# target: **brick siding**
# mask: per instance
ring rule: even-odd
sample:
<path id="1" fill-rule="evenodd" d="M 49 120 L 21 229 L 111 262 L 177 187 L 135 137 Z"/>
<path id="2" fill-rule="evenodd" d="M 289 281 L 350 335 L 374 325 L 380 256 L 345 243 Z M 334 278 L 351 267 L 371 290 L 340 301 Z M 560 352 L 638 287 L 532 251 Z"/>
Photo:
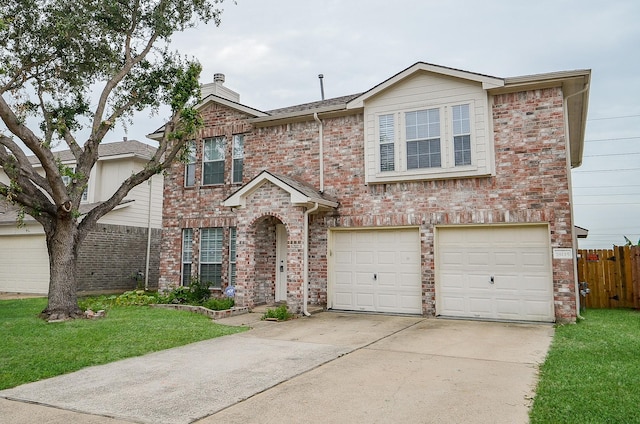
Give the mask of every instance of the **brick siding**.
<path id="1" fill-rule="evenodd" d="M 117 292 L 136 289 L 139 284 L 144 285 L 144 274 L 139 281 L 136 279 L 138 271 L 144 273 L 146 268 L 147 228 L 98 224 L 96 228 L 89 233 L 81 246 L 78 257 L 78 290 L 80 294 L 91 294 Z M 158 288 L 161 229 L 152 229 L 149 271 L 149 288 L 154 289 Z"/>
<path id="2" fill-rule="evenodd" d="M 327 234 L 331 227 L 419 226 L 421 242 L 423 314 L 435 315 L 434 226 L 441 224 L 546 223 L 550 225 L 552 247 L 572 247 L 572 226 L 562 90 L 557 88 L 494 96 L 492 108 L 495 163 L 495 176 L 365 185 L 363 113 L 323 120 L 324 129 L 325 194 L 339 199 L 339 207 L 334 211 L 313 215 L 310 220 L 309 267 L 309 299 L 311 304 L 327 304 Z M 295 311 L 300 309 L 302 298 L 302 239 L 304 208 L 290 206 L 287 193 L 275 186 L 266 184 L 254 193 L 247 203 L 250 207 L 233 210 L 221 206 L 221 202 L 241 186 L 229 184 L 214 187 L 201 187 L 201 143 L 197 144 L 196 187 L 184 189 L 184 165 L 176 164 L 165 179 L 164 212 L 159 284 L 162 289 L 180 283 L 181 229 L 211 226 L 238 227 L 237 268 L 238 306 L 250 306 L 272 300 L 275 263 L 275 224 L 282 221 L 288 232 L 288 303 Z M 318 125 L 314 120 L 262 128 L 252 128 L 242 113 L 213 104 L 204 111 L 205 126 L 200 137 L 225 135 L 227 139 L 227 158 L 231 158 L 230 141 L 234 133 L 245 132 L 244 184 L 264 169 L 319 186 Z M 574 269 L 572 261 L 553 260 L 553 275 L 556 319 L 575 321 Z M 227 180 L 231 169 L 231 161 L 227 159 L 225 173 Z"/>

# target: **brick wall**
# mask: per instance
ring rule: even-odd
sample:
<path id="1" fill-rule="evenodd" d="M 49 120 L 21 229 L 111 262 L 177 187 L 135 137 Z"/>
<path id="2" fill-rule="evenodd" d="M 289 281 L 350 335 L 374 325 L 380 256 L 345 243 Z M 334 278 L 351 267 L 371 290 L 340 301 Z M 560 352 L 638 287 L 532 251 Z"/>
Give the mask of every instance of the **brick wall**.
<path id="1" fill-rule="evenodd" d="M 435 314 L 434 227 L 440 224 L 544 223 L 550 224 L 552 247 L 572 247 L 571 230 L 573 224 L 570 211 L 562 93 L 559 88 L 500 95 L 493 98 L 493 130 L 496 166 L 495 176 L 463 179 L 435 180 L 369 185 L 364 184 L 364 126 L 362 113 L 324 120 L 325 193 L 339 199 L 337 211 L 312 216 L 310 226 L 309 265 L 310 299 L 312 303 L 325 304 L 327 299 L 327 263 L 326 252 L 327 230 L 332 227 L 366 227 L 416 225 L 421 227 L 422 252 L 423 312 L 427 315 Z M 179 281 L 180 257 L 180 229 L 204 226 L 203 222 L 213 220 L 222 225 L 235 226 L 246 231 L 238 231 L 238 285 L 246 290 L 237 301 L 249 304 L 263 300 L 252 285 L 253 278 L 270 279 L 272 271 L 266 270 L 273 242 L 269 237 L 275 221 L 263 217 L 270 216 L 285 224 L 289 234 L 289 302 L 299 308 L 301 298 L 302 247 L 301 242 L 303 208 L 289 206 L 286 193 L 276 187 L 262 188 L 250 202 L 251 207 L 232 211 L 221 206 L 221 202 L 240 187 L 228 184 L 224 186 L 183 188 L 184 165 L 176 165 L 166 178 L 160 287 Z M 241 113 L 217 106 L 206 110 L 207 124 L 202 132 L 203 136 L 225 135 L 229 141 L 235 132 L 245 131 L 244 183 L 265 169 L 319 186 L 318 125 L 314 120 L 251 130 Z M 556 317 L 561 320 L 575 320 L 574 275 L 572 261 L 553 261 L 553 273 Z M 196 181 L 200 181 L 201 162 L 196 167 Z M 225 173 L 230 173 L 230 160 Z"/>
<path id="2" fill-rule="evenodd" d="M 84 294 L 89 293 L 120 292 L 135 289 L 140 283 L 144 288 L 144 274 L 139 281 L 136 279 L 138 271 L 144 273 L 146 268 L 147 228 L 98 224 L 96 228 L 88 234 L 80 249 L 78 259 L 78 291 Z M 159 271 L 161 229 L 152 229 L 150 257 L 149 289 L 156 289 L 158 285 Z"/>

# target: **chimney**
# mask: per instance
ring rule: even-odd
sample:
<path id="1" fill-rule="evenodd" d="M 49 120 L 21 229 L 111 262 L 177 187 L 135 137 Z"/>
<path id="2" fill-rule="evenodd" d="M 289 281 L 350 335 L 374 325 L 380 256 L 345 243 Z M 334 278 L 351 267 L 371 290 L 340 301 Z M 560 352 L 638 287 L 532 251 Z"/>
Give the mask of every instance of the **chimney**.
<path id="1" fill-rule="evenodd" d="M 222 73 L 215 73 L 213 77 L 213 83 L 201 84 L 201 95 L 203 100 L 208 96 L 213 95 L 219 97 L 238 103 L 240 98 L 239 94 L 223 85 L 225 81 L 225 75 Z"/>

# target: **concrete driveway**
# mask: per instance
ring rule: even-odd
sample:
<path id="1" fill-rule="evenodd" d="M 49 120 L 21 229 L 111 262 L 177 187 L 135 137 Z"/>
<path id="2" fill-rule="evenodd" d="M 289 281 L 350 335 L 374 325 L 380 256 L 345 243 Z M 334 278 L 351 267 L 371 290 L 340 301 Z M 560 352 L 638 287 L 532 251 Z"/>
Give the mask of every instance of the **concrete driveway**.
<path id="1" fill-rule="evenodd" d="M 530 403 L 536 383 L 537 367 L 544 359 L 553 335 L 552 325 L 517 324 L 419 318 L 415 317 L 324 312 L 309 317 L 281 323 L 259 322 L 255 313 L 219 321 L 233 325 L 248 324 L 255 327 L 250 331 L 87 369 L 0 392 L 0 418 L 9 423 L 81 423 L 112 424 L 128 422 L 151 423 L 320 423 L 333 422 L 374 423 L 393 422 L 416 423 L 468 422 L 483 423 L 527 423 Z"/>

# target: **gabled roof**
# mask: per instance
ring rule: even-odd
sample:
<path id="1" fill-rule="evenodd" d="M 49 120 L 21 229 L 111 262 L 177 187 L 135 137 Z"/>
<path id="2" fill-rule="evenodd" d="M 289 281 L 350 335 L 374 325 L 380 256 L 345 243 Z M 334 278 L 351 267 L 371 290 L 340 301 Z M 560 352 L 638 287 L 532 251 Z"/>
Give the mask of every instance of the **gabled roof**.
<path id="1" fill-rule="evenodd" d="M 457 69 L 432 64 L 424 62 L 418 62 L 413 65 L 403 70 L 355 98 L 347 104 L 347 108 L 352 109 L 364 107 L 364 102 L 368 99 L 374 96 L 419 71 L 429 72 L 481 83 L 484 90 L 504 86 L 504 79 Z"/>
<path id="2" fill-rule="evenodd" d="M 110 143 L 101 143 L 98 148 L 99 160 L 115 159 L 125 157 L 134 157 L 147 160 L 151 159 L 156 150 L 156 148 L 147 144 L 134 140 L 123 141 Z M 70 150 L 65 150 L 61 151 L 54 151 L 53 155 L 64 163 L 67 162 L 75 162 L 75 158 Z M 32 155 L 27 157 L 32 164 L 39 164 L 39 160 L 36 156 Z"/>
<path id="3" fill-rule="evenodd" d="M 246 206 L 246 197 L 253 193 L 266 183 L 270 182 L 290 194 L 290 200 L 293 205 L 300 206 L 311 205 L 317 203 L 321 206 L 331 208 L 335 208 L 339 205 L 337 201 L 321 193 L 311 186 L 305 183 L 290 177 L 276 174 L 264 170 L 250 181 L 233 194 L 223 201 L 223 205 L 229 207 L 242 207 Z"/>

